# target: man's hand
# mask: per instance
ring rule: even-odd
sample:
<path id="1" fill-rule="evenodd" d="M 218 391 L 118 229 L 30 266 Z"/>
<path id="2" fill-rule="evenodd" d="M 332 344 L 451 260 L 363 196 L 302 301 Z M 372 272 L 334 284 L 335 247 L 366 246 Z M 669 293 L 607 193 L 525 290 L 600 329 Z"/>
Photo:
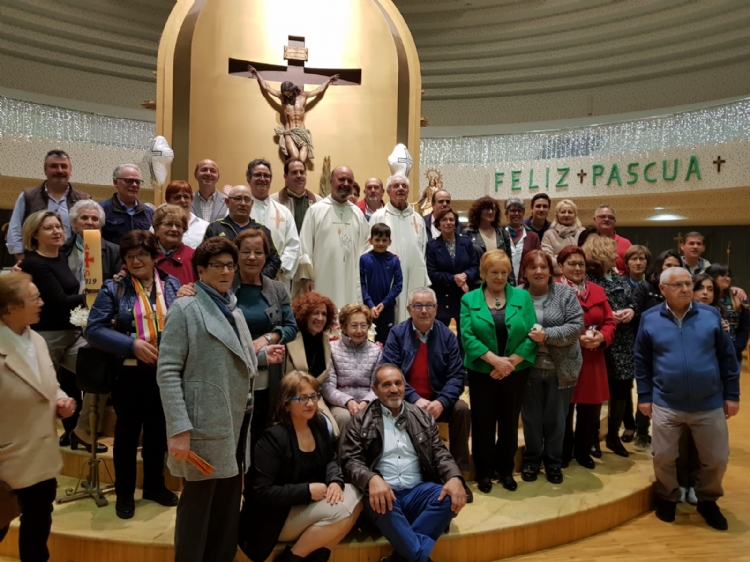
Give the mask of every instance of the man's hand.
<path id="1" fill-rule="evenodd" d="M 252 65 L 248 65 L 248 71 L 250 74 L 251 78 L 255 78 L 258 76 L 258 72 L 257 71 Z"/>
<path id="2" fill-rule="evenodd" d="M 426 410 L 427 410 L 430 404 L 430 401 L 423 398 L 419 398 L 415 403 L 415 405 L 421 409 Z"/>
<path id="3" fill-rule="evenodd" d="M 434 400 L 429 402 L 428 406 L 426 407 L 426 411 L 432 415 L 436 421 L 442 414 L 444 410 L 442 403 L 436 400 Z"/>
<path id="4" fill-rule="evenodd" d="M 158 350 L 150 343 L 138 338 L 134 339 L 134 354 L 138 360 L 146 364 L 155 364 L 158 358 Z"/>
<path id="5" fill-rule="evenodd" d="M 385 482 L 381 476 L 375 475 L 370 480 L 368 486 L 369 499 L 371 508 L 377 513 L 382 515 L 386 513 L 386 510 L 391 511 L 393 507 L 393 503 L 396 499 L 395 495 L 390 486 Z"/>
<path id="6" fill-rule="evenodd" d="M 726 420 L 738 414 L 740 406 L 740 403 L 737 401 L 724 400 L 724 409 Z"/>
<path id="7" fill-rule="evenodd" d="M 383 311 L 384 309 L 384 305 L 385 304 L 381 303 L 374 307 L 373 312 L 374 318 L 378 318 Z"/>
<path id="8" fill-rule="evenodd" d="M 190 444 L 191 440 L 189 431 L 185 431 L 169 437 L 168 444 L 168 452 L 178 461 L 187 461 L 190 450 Z"/>
<path id="9" fill-rule="evenodd" d="M 335 74 L 329 78 L 329 83 L 333 83 L 337 82 L 340 78 L 340 76 L 339 74 Z"/>
<path id="10" fill-rule="evenodd" d="M 309 488 L 312 501 L 319 501 L 326 497 L 328 492 L 328 488 L 325 484 L 321 483 L 310 483 Z"/>
<path id="11" fill-rule="evenodd" d="M 652 417 L 652 403 L 640 403 L 642 404 L 638 404 L 638 408 L 641 413 L 642 414 L 647 417 L 650 418 Z"/>
<path id="12" fill-rule="evenodd" d="M 440 502 L 448 495 L 451 499 L 451 510 L 457 514 L 461 511 L 466 504 L 466 493 L 461 479 L 457 477 L 454 477 L 446 482 L 438 498 L 438 502 Z"/>
<path id="13" fill-rule="evenodd" d="M 270 344 L 265 347 L 266 353 L 266 359 L 268 364 L 278 364 L 282 363 L 284 356 L 285 346 L 277 344 Z"/>
<path id="14" fill-rule="evenodd" d="M 746 292 L 742 289 L 738 287 L 733 287 L 732 286 L 731 291 L 740 301 L 747 301 L 747 296 Z"/>
<path id="15" fill-rule="evenodd" d="M 332 505 L 335 505 L 343 501 L 343 491 L 338 483 L 334 482 L 328 486 L 325 498 L 327 502 Z"/>
<path id="16" fill-rule="evenodd" d="M 76 407 L 76 401 L 72 398 L 65 398 L 57 400 L 56 405 L 56 413 L 59 418 L 64 419 L 71 417 L 75 413 Z"/>

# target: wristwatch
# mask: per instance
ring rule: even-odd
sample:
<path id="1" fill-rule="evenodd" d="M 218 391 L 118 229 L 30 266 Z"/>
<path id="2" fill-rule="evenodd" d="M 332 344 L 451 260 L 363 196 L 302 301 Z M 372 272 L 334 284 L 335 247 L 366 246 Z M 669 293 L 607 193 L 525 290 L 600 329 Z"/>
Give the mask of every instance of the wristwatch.
<path id="1" fill-rule="evenodd" d="M 272 337 L 270 333 L 267 333 L 262 336 L 267 340 L 269 344 L 272 343 Z"/>

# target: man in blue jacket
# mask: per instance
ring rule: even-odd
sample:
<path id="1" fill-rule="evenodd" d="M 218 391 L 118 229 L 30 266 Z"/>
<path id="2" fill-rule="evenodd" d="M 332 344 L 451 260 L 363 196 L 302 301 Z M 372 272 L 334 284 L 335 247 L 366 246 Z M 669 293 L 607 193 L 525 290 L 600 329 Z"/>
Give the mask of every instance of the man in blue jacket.
<path id="1" fill-rule="evenodd" d="M 660 500 L 655 515 L 665 522 L 673 522 L 680 494 L 675 462 L 678 456 L 678 445 L 682 431 L 689 431 L 693 437 L 701 465 L 700 481 L 695 490 L 698 501 L 697 509 L 710 527 L 726 531 L 728 525 L 716 502 L 723 495 L 722 480 L 727 468 L 729 449 L 727 419 L 739 412 L 739 367 L 730 336 L 721 328 L 721 317 L 714 308 L 692 301 L 692 281 L 689 272 L 682 268 L 672 267 L 661 273 L 659 288 L 667 301 L 643 313 L 635 347 L 639 411 L 653 420 L 652 452 L 655 476 L 655 491 Z"/>
<path id="2" fill-rule="evenodd" d="M 462 472 L 468 476 L 471 467 L 468 442 L 471 426 L 470 409 L 460 397 L 463 392 L 466 374 L 456 336 L 442 322 L 435 322 L 437 310 L 437 300 L 433 289 L 424 287 L 413 290 L 409 296 L 407 310 L 411 318 L 392 328 L 384 347 L 381 363 L 395 364 L 404 373 L 406 380 L 405 400 L 430 413 L 436 421 L 449 423 L 449 443 L 450 451 Z M 472 492 L 467 488 L 467 503 L 473 500 Z"/>

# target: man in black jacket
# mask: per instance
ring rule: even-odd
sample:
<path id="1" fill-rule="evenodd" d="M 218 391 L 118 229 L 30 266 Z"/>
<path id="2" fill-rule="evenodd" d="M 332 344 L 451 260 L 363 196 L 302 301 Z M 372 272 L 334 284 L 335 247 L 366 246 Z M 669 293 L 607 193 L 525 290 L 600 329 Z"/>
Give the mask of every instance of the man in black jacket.
<path id="1" fill-rule="evenodd" d="M 437 539 L 467 502 L 461 472 L 441 439 L 434 419 L 428 412 L 404 401 L 405 383 L 404 374 L 393 364 L 382 364 L 375 372 L 371 389 L 379 398 L 353 417 L 341 448 L 341 461 L 346 479 L 365 492 L 364 510 L 395 549 L 393 554 L 380 562 L 427 562 Z"/>
<path id="2" fill-rule="evenodd" d="M 237 185 L 232 188 L 226 200 L 226 204 L 228 208 L 228 215 L 211 223 L 206 230 L 204 240 L 215 236 L 225 237 L 232 241 L 243 231 L 251 228 L 263 230 L 270 247 L 270 254 L 266 257 L 266 261 L 261 274 L 275 280 L 281 267 L 281 260 L 272 238 L 271 232 L 268 228 L 252 219 L 250 215 L 254 201 L 249 187 L 242 185 Z"/>

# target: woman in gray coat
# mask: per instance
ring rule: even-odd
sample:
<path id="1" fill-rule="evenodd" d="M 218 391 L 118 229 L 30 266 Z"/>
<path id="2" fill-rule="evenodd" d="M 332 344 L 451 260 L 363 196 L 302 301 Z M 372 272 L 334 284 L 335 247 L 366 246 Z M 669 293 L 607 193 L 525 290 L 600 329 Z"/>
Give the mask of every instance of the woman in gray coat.
<path id="1" fill-rule="evenodd" d="M 177 299 L 168 312 L 160 346 L 157 377 L 166 419 L 169 453 L 168 467 L 173 475 L 185 478 L 186 482 L 177 509 L 175 536 L 175 562 L 232 562 L 236 553 L 242 478 L 250 460 L 249 427 L 252 416 L 253 381 L 259 365 L 282 362 L 283 346 L 268 345 L 256 355 L 246 322 L 231 288 L 237 267 L 238 253 L 236 246 L 226 238 L 207 239 L 196 250 L 192 261 L 200 280 L 195 285 L 196 295 Z M 187 461 L 191 451 L 213 466 L 212 474 L 206 475 Z"/>
<path id="2" fill-rule="evenodd" d="M 566 417 L 573 392 L 582 364 L 582 356 L 579 341 L 583 328 L 583 312 L 575 292 L 566 285 L 554 283 L 552 278 L 553 266 L 552 257 L 540 250 L 533 250 L 524 257 L 520 269 L 522 280 L 532 299 L 538 322 L 528 337 L 539 344 L 536 360 L 530 371 L 527 389 L 522 407 L 522 417 L 525 442 L 522 473 L 523 481 L 535 481 L 543 461 L 548 482 L 559 484 L 563 479 L 561 468 Z"/>

